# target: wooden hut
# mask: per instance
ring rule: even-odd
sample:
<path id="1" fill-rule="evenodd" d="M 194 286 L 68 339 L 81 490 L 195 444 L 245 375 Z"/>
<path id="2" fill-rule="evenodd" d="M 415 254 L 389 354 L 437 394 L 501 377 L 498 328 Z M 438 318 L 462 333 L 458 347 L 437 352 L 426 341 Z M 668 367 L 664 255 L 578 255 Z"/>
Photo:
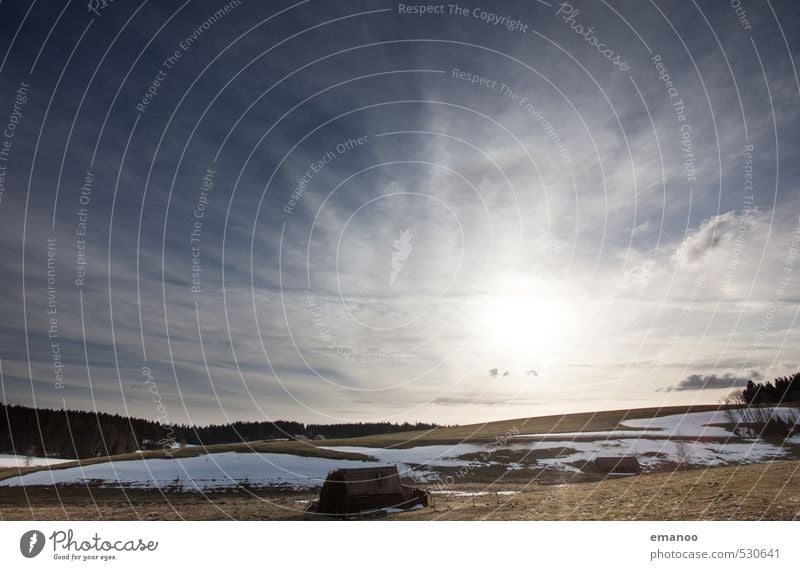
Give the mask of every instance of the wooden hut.
<path id="1" fill-rule="evenodd" d="M 612 474 L 635 474 L 641 472 L 641 467 L 636 457 L 632 456 L 604 456 L 595 458 L 595 465 L 601 472 Z"/>
<path id="2" fill-rule="evenodd" d="M 427 506 L 427 493 L 423 490 L 410 487 L 402 484 L 396 466 L 341 469 L 329 473 L 322 487 L 318 504 L 318 512 L 329 514 L 347 514 L 391 508 L 409 508 L 416 505 Z"/>

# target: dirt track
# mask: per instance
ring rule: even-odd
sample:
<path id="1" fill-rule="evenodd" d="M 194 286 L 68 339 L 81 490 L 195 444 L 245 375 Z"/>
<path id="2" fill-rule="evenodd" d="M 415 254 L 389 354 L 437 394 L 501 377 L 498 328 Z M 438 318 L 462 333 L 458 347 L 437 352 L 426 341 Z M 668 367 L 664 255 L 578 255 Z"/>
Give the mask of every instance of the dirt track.
<path id="1" fill-rule="evenodd" d="M 600 482 L 553 485 L 528 485 L 517 483 L 500 483 L 490 486 L 474 483 L 456 485 L 446 489 L 456 493 L 489 491 L 488 495 L 472 496 L 435 494 L 435 507 L 383 517 L 392 520 L 774 520 L 800 520 L 800 460 L 779 463 L 652 474 Z M 57 488 L 0 488 L 0 517 L 5 520 L 305 520 L 312 518 L 303 512 L 306 501 L 315 497 L 315 493 L 260 489 L 217 492 L 205 495 L 198 493 L 167 493 L 138 489 L 104 489 L 82 485 Z M 493 495 L 495 491 L 518 491 L 512 495 Z"/>

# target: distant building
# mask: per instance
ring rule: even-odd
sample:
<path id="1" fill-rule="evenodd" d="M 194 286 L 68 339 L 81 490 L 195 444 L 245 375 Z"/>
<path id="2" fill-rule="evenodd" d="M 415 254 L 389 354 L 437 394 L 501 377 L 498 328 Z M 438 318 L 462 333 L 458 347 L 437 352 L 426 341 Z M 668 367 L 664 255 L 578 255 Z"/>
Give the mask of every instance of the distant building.
<path id="1" fill-rule="evenodd" d="M 302 434 L 296 434 L 292 437 L 296 440 L 301 441 L 308 441 L 309 438 L 306 435 Z"/>
<path id="2" fill-rule="evenodd" d="M 313 440 L 317 441 L 324 440 L 326 439 L 324 435 L 320 434 L 318 434 L 313 437 Z"/>
<path id="3" fill-rule="evenodd" d="M 328 514 L 347 514 L 389 508 L 408 508 L 418 505 L 427 506 L 427 493 L 423 490 L 410 487 L 402 484 L 396 466 L 386 466 L 352 469 L 340 469 L 330 473 L 322 487 L 317 511 Z"/>
<path id="4" fill-rule="evenodd" d="M 601 472 L 612 474 L 635 474 L 641 472 L 641 467 L 636 457 L 632 456 L 605 456 L 595 458 L 595 465 Z"/>

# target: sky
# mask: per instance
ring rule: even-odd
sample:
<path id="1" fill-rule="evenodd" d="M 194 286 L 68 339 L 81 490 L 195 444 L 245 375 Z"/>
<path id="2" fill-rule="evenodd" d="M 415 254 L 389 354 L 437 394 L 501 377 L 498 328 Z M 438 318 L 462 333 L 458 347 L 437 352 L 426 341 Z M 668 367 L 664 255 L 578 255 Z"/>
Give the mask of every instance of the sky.
<path id="1" fill-rule="evenodd" d="M 0 382 L 2 401 L 42 407 L 97 410 L 173 423 L 290 419 L 316 423 L 389 420 L 460 424 L 568 412 L 718 402 L 737 387 L 797 372 L 800 271 L 800 84 L 797 71 L 800 13 L 793 1 L 514 2 L 441 4 L 351 1 L 30 2 L 7 0 L 0 5 Z"/>

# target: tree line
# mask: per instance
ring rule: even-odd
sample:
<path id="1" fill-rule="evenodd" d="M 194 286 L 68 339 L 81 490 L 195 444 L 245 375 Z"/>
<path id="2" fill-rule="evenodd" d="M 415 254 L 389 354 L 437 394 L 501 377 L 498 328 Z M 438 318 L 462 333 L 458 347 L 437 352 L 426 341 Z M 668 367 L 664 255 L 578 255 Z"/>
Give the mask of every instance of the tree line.
<path id="1" fill-rule="evenodd" d="M 111 414 L 72 410 L 37 409 L 25 406 L 0 404 L 0 453 L 11 453 L 19 455 L 81 458 L 128 453 L 138 449 L 156 449 L 166 433 L 166 429 L 157 422 Z"/>
<path id="2" fill-rule="evenodd" d="M 746 387 L 742 390 L 741 394 L 742 398 L 746 404 L 767 404 L 790 403 L 800 403 L 800 372 L 789 376 L 776 378 L 773 382 L 756 383 L 749 381 Z"/>
<path id="3" fill-rule="evenodd" d="M 784 440 L 800 432 L 800 413 L 797 408 L 800 403 L 800 371 L 790 376 L 780 377 L 771 382 L 757 383 L 749 381 L 744 389 L 732 393 L 724 402 L 731 406 L 724 411 L 732 423 L 740 427 L 745 435 Z M 791 409 L 774 407 L 779 404 L 791 404 Z"/>
<path id="4" fill-rule="evenodd" d="M 421 423 L 364 422 L 341 424 L 305 424 L 301 422 L 284 420 L 256 422 L 236 422 L 203 426 L 183 425 L 165 425 L 155 421 L 106 413 L 71 410 L 42 409 L 19 405 L 9 405 L 0 402 L 0 452 L 19 455 L 67 458 L 84 458 L 129 453 L 139 450 L 161 449 L 166 446 L 187 444 L 198 445 L 224 444 L 275 439 L 315 439 L 346 438 L 436 428 L 437 424 Z"/>
<path id="5" fill-rule="evenodd" d="M 246 422 L 238 421 L 233 423 L 200 427 L 177 426 L 175 430 L 176 438 L 187 443 L 208 445 L 247 441 L 278 439 L 348 438 L 408 431 L 433 429 L 438 425 L 420 422 L 414 423 L 364 422 L 337 424 L 306 424 L 295 421 L 278 420 L 274 422 Z"/>

